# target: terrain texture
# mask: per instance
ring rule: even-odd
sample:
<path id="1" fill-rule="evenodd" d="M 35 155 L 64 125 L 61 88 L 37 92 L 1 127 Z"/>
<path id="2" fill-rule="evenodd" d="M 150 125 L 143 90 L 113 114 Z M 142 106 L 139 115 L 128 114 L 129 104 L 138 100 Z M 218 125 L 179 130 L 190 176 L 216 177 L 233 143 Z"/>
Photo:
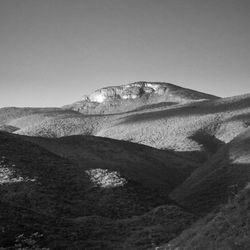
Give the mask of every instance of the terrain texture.
<path id="1" fill-rule="evenodd" d="M 96 91 L 75 103 L 58 108 L 23 108 L 9 107 L 0 109 L 0 249 L 144 249 L 250 249 L 249 209 L 250 151 L 250 94 L 226 98 L 222 98 L 180 87 L 169 83 L 137 82 L 125 85 L 104 88 Z"/>

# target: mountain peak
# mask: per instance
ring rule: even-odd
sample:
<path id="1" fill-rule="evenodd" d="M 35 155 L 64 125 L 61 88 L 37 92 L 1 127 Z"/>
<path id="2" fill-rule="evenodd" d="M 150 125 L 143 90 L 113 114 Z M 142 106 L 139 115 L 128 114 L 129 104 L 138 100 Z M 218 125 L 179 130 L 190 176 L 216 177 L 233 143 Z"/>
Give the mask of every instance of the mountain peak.
<path id="1" fill-rule="evenodd" d="M 117 113 L 131 110 L 142 106 L 159 103 L 165 102 L 172 103 L 182 103 L 200 100 L 214 99 L 219 98 L 214 96 L 203 93 L 189 89 L 183 88 L 169 83 L 161 82 L 152 82 L 140 81 L 123 85 L 106 87 L 97 90 L 87 96 L 86 95 L 79 101 L 70 105 L 64 106 L 65 109 L 71 109 L 79 111 L 83 113 Z"/>

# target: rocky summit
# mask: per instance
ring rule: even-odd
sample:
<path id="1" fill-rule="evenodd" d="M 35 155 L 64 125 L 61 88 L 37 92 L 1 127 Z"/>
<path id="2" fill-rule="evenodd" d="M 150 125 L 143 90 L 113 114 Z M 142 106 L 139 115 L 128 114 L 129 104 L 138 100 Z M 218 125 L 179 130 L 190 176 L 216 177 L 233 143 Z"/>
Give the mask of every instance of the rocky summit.
<path id="1" fill-rule="evenodd" d="M 141 81 L 119 86 L 113 86 L 100 89 L 96 90 L 91 94 L 87 96 L 83 96 L 82 100 L 69 105 L 64 106 L 63 108 L 78 111 L 82 113 L 89 114 L 113 113 L 126 112 L 137 108 L 146 105 L 161 103 L 169 103 L 169 105 L 173 104 L 184 103 L 195 101 L 216 99 L 217 97 L 196 91 L 180 87 L 169 83 L 159 82 L 145 82 Z"/>

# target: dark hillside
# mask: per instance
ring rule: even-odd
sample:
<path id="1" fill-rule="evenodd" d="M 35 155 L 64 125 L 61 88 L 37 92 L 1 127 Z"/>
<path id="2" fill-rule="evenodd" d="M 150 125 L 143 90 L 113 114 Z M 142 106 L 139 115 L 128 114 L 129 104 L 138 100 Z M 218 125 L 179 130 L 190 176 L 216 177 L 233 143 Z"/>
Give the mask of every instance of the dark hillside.
<path id="1" fill-rule="evenodd" d="M 168 198 L 168 193 L 177 185 L 184 180 L 193 167 L 192 162 L 186 163 L 176 160 L 176 156 L 147 147 L 126 142 L 116 142 L 110 139 L 90 137 L 72 137 L 56 139 L 30 138 L 19 136 L 0 132 L 0 154 L 1 158 L 0 175 L 0 197 L 2 219 L 0 223 L 1 229 L 0 245 L 5 247 L 13 245 L 17 236 L 23 234 L 28 238 L 37 232 L 44 237 L 37 239 L 37 244 L 55 249 L 117 249 L 123 241 L 137 249 L 145 249 L 152 245 L 154 241 L 158 243 L 163 242 L 165 233 L 169 231 L 171 239 L 190 224 L 194 216 L 180 208 L 175 202 Z M 166 224 L 166 220 L 171 221 L 175 215 L 181 223 L 175 226 Z M 157 210 L 161 215 L 155 220 L 157 212 L 150 212 L 151 210 L 164 205 L 164 209 Z M 117 153 L 122 154 L 119 162 L 117 158 Z M 137 238 L 140 246 L 136 247 Z M 146 154 L 148 158 L 142 158 Z M 175 161 L 175 165 L 169 163 Z M 107 239 L 102 241 L 100 237 Z"/>

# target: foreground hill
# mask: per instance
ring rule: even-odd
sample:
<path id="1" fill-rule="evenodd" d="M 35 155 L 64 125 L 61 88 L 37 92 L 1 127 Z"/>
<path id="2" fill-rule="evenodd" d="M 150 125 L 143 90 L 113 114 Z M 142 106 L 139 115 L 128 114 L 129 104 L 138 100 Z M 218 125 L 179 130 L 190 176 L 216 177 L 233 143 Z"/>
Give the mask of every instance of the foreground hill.
<path id="1" fill-rule="evenodd" d="M 148 105 L 156 104 L 164 102 L 170 104 L 168 105 L 174 104 L 190 102 L 200 100 L 208 100 L 217 99 L 217 97 L 203 93 L 193 90 L 180 87 L 169 83 L 155 82 L 137 82 L 124 85 L 108 87 L 97 90 L 88 96 L 84 96 L 82 100 L 77 102 L 73 104 L 64 106 L 65 109 L 70 109 L 78 111 L 85 114 L 111 114 L 124 112 L 128 111 Z"/>
<path id="2" fill-rule="evenodd" d="M 79 136 L 56 139 L 36 138 L 25 137 L 1 132 L 0 137 L 0 189 L 1 217 L 0 246 L 7 247 L 13 245 L 17 236 L 25 232 L 25 237 L 33 237 L 37 233 L 44 236 L 37 241 L 40 245 L 56 249 L 119 249 L 123 246 L 129 245 L 133 249 L 146 249 L 156 243 L 164 243 L 165 233 L 169 231 L 169 240 L 173 238 L 193 221 L 194 216 L 180 207 L 168 197 L 168 193 L 183 181 L 190 173 L 196 167 L 194 163 L 185 159 L 180 159 L 174 154 L 127 142 L 122 142 L 101 138 Z M 175 225 L 173 218 L 180 222 Z"/>

